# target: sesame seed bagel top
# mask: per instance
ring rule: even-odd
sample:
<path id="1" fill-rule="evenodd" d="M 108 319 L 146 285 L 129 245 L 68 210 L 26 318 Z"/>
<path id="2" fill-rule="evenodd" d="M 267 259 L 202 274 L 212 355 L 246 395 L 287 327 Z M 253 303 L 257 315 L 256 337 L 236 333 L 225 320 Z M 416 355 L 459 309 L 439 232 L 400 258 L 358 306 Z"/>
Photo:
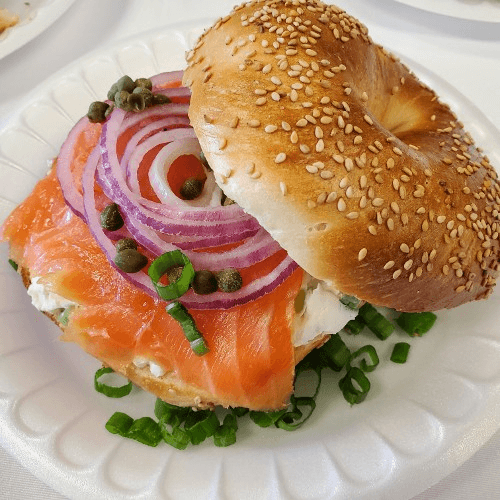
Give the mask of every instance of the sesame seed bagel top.
<path id="1" fill-rule="evenodd" d="M 203 34 L 194 49 L 188 53 L 184 83 L 192 88 L 190 119 L 209 162 L 223 191 L 253 215 L 307 272 L 346 293 L 376 304 L 407 311 L 438 310 L 489 296 L 498 273 L 500 188 L 495 172 L 451 110 L 391 54 L 372 42 L 364 25 L 340 9 L 314 0 L 256 0 L 237 7 Z"/>

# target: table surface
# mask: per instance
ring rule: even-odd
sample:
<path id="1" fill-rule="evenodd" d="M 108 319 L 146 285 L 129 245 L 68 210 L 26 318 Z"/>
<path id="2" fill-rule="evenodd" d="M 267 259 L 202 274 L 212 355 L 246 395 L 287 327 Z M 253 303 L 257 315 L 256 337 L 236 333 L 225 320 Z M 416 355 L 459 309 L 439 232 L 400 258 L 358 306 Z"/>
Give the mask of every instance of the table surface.
<path id="1" fill-rule="evenodd" d="M 57 71 L 89 52 L 132 35 L 185 21 L 212 19 L 229 11 L 236 0 L 105 0 L 81 0 L 75 2 L 67 12 L 36 38 L 0 61 L 0 129 L 9 123 L 9 118 L 34 87 Z M 360 19 L 369 27 L 373 38 L 401 54 L 416 61 L 450 82 L 482 111 L 499 130 L 500 128 L 500 23 L 488 23 L 450 17 L 419 10 L 394 0 L 336 0 L 338 4 Z M 500 430 L 477 453 L 450 475 L 418 496 L 413 500 L 472 500 L 500 498 Z M 40 499 L 59 500 L 64 498 L 35 477 L 0 447 L 0 498 L 12 500 Z M 463 0 L 456 0 L 458 6 Z"/>

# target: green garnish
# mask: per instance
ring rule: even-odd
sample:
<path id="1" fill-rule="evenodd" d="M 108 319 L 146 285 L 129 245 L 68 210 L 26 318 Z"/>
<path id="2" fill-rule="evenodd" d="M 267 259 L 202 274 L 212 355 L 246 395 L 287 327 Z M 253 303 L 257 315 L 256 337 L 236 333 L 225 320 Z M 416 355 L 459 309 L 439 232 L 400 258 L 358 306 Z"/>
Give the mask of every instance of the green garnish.
<path id="1" fill-rule="evenodd" d="M 134 385 L 130 382 L 122 386 L 111 386 L 103 383 L 99 381 L 100 377 L 106 374 L 111 373 L 115 373 L 113 369 L 109 367 L 104 367 L 97 370 L 94 377 L 94 386 L 96 391 L 105 395 L 108 397 L 116 398 L 120 398 L 130 394 Z"/>
<path id="2" fill-rule="evenodd" d="M 252 421 L 259 426 L 264 428 L 269 427 L 274 424 L 275 425 L 280 418 L 286 413 L 287 409 L 281 409 L 283 410 L 271 411 L 267 412 L 263 411 L 250 411 L 249 415 Z"/>
<path id="3" fill-rule="evenodd" d="M 335 371 L 340 371 L 349 361 L 351 357 L 351 353 L 338 333 L 330 336 L 330 339 L 326 342 L 320 350 L 321 355 L 323 358 L 325 365 Z"/>
<path id="4" fill-rule="evenodd" d="M 410 344 L 403 342 L 395 344 L 391 357 L 391 361 L 402 364 L 406 363 L 408 355 L 410 348 Z"/>
<path id="5" fill-rule="evenodd" d="M 370 389 L 371 385 L 367 377 L 366 377 L 361 369 L 352 366 L 348 371 L 344 378 L 339 381 L 339 386 L 345 399 L 351 404 L 359 404 L 365 399 Z"/>
<path id="6" fill-rule="evenodd" d="M 194 277 L 195 273 L 194 269 L 188 257 L 179 250 L 175 250 L 163 254 L 154 260 L 151 264 L 148 270 L 148 274 L 152 281 L 159 296 L 164 300 L 173 300 L 178 298 L 187 292 Z M 169 269 L 176 266 L 183 266 L 180 277 L 175 282 L 164 285 L 160 283 L 160 279 L 169 271 Z"/>
<path id="7" fill-rule="evenodd" d="M 367 355 L 370 361 L 370 364 L 368 364 L 365 358 L 361 359 L 360 364 L 360 368 L 365 372 L 371 372 L 376 368 L 379 363 L 379 358 L 375 349 L 372 345 L 365 345 L 352 354 L 350 361 L 351 362 L 356 358 L 365 354 Z"/>
<path id="8" fill-rule="evenodd" d="M 296 397 L 292 394 L 290 401 L 292 408 L 283 414 L 280 419 L 276 422 L 276 426 L 284 430 L 289 431 L 295 430 L 304 424 L 310 417 L 316 407 L 315 397 Z M 304 406 L 308 408 L 308 410 L 305 414 L 299 409 Z"/>
<path id="9" fill-rule="evenodd" d="M 353 319 L 348 321 L 348 323 L 344 326 L 344 330 L 351 335 L 358 335 L 364 328 L 366 326 L 364 322 L 356 318 Z"/>
<path id="10" fill-rule="evenodd" d="M 362 301 L 356 297 L 354 296 L 344 295 L 339 299 L 342 304 L 343 304 L 349 308 L 354 310 L 359 308 L 359 306 Z"/>
<path id="11" fill-rule="evenodd" d="M 403 313 L 396 319 L 396 323 L 406 332 L 411 336 L 420 336 L 426 333 L 435 323 L 437 316 L 431 312 L 420 312 L 418 313 Z"/>
<path id="12" fill-rule="evenodd" d="M 105 425 L 105 427 L 110 433 L 119 435 L 126 438 L 133 439 L 141 443 L 152 447 L 156 447 L 162 439 L 159 424 L 149 417 L 143 417 L 136 420 L 124 413 L 120 412 L 115 412 L 110 418 Z"/>
<path id="13" fill-rule="evenodd" d="M 224 419 L 222 424 L 218 427 L 213 435 L 214 444 L 219 447 L 226 447 L 231 445 L 236 442 L 236 433 L 238 429 L 237 419 L 236 415 L 231 413 L 226 415 Z"/>
<path id="14" fill-rule="evenodd" d="M 105 425 L 105 427 L 109 432 L 113 434 L 117 434 L 125 437 L 128 431 L 132 425 L 134 421 L 134 419 L 126 414 L 121 412 L 115 412 L 109 419 Z"/>
<path id="15" fill-rule="evenodd" d="M 62 313 L 58 316 L 57 321 L 61 324 L 65 326 L 67 325 L 69 321 L 69 317 L 75 308 L 75 306 L 71 305 L 70 305 L 62 311 Z"/>
<path id="16" fill-rule="evenodd" d="M 360 308 L 359 313 L 356 319 L 363 321 L 368 327 L 380 340 L 384 340 L 392 334 L 395 328 L 393 324 L 377 311 L 377 309 L 370 304 L 366 303 Z"/>
<path id="17" fill-rule="evenodd" d="M 8 261 L 12 268 L 16 271 L 18 270 L 18 265 L 14 260 L 10 259 L 8 259 Z"/>
<path id="18" fill-rule="evenodd" d="M 184 428 L 190 438 L 191 443 L 195 445 L 201 443 L 207 438 L 212 436 L 218 428 L 220 424 L 215 412 L 208 410 L 199 410 L 197 411 L 191 411 L 187 416 L 184 422 Z"/>
<path id="19" fill-rule="evenodd" d="M 196 355 L 201 356 L 207 353 L 209 350 L 201 333 L 197 328 L 194 320 L 185 307 L 178 302 L 171 302 L 166 308 L 167 313 L 179 322 L 186 338 L 190 344 L 192 349 Z"/>

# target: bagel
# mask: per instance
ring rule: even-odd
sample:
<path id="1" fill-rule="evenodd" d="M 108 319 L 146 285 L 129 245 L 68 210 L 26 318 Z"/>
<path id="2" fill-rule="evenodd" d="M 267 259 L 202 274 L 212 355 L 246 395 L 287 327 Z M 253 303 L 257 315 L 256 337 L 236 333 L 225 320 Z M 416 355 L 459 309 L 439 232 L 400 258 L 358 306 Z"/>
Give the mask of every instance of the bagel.
<path id="1" fill-rule="evenodd" d="M 365 26 L 338 7 L 315 0 L 256 0 L 240 5 L 205 31 L 188 55 L 184 82 L 192 91 L 189 115 L 203 150 L 224 193 L 253 215 L 304 270 L 341 292 L 378 305 L 411 312 L 450 308 L 488 296 L 492 292 L 499 269 L 499 188 L 497 174 L 453 112 L 396 57 L 372 41 Z"/>

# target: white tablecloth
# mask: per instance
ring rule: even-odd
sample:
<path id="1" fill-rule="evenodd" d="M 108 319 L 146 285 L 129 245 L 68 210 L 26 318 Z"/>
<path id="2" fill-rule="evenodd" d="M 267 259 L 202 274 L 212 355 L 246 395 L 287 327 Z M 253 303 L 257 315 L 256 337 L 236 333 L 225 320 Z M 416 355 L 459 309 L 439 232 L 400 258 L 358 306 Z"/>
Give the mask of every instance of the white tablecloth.
<path id="1" fill-rule="evenodd" d="M 0 61 L 0 128 L 7 124 L 10 115 L 35 86 L 57 71 L 81 56 L 102 46 L 143 31 L 193 19 L 212 19 L 227 12 L 236 0 L 77 0 L 65 14 L 35 39 Z M 358 17 L 369 26 L 373 38 L 397 52 L 418 62 L 450 82 L 476 105 L 500 129 L 500 23 L 483 23 L 449 17 L 418 10 L 393 0 L 338 0 L 337 3 Z M 500 498 L 500 431 L 479 452 L 449 476 L 415 498 L 415 500 L 478 500 Z M 0 448 L 0 498 L 9 500 L 46 499 L 61 500 L 62 496 L 37 479 L 4 450 Z"/>

